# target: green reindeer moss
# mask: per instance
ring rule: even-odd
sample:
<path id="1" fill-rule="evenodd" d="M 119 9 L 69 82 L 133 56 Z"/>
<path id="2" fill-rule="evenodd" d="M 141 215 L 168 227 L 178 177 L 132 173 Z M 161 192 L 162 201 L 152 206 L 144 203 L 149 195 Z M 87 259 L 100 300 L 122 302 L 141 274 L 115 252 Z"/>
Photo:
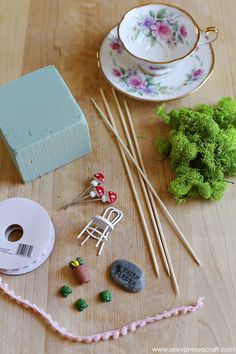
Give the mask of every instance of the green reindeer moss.
<path id="1" fill-rule="evenodd" d="M 182 202 L 192 198 L 201 197 L 206 199 L 215 200 L 221 199 L 228 184 L 224 179 L 227 176 L 236 176 L 236 100 L 232 97 L 224 97 L 215 105 L 200 104 L 193 108 L 185 108 L 175 109 L 168 113 L 166 111 L 164 105 L 158 107 L 156 113 L 166 124 L 170 125 L 171 129 L 167 138 L 165 139 L 158 137 L 156 143 L 158 151 L 163 155 L 170 158 L 171 165 L 176 175 L 169 188 L 177 202 Z"/>

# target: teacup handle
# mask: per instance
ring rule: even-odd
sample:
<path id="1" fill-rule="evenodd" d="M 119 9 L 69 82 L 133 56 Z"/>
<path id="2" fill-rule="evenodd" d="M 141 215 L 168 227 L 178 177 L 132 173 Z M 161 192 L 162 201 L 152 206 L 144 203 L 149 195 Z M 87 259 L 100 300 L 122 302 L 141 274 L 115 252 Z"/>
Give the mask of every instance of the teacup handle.
<path id="1" fill-rule="evenodd" d="M 201 31 L 201 35 L 200 39 L 198 43 L 200 45 L 204 45 L 210 43 L 211 43 L 217 39 L 218 37 L 218 31 L 216 27 L 214 26 L 210 26 L 212 27 L 208 27 Z"/>

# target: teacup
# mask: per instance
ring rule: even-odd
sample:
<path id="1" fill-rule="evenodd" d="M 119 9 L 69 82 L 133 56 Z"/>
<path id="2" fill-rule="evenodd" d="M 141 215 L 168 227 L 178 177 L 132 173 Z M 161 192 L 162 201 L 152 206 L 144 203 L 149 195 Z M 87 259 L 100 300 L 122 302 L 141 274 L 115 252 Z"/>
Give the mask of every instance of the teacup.
<path id="1" fill-rule="evenodd" d="M 182 60 L 192 54 L 198 45 L 203 45 L 211 42 L 217 39 L 218 33 L 216 27 L 211 27 L 201 30 L 191 15 L 184 10 L 172 5 L 158 3 L 153 4 L 148 4 L 136 7 L 128 11 L 123 17 L 118 26 L 118 36 L 124 48 L 132 57 L 135 62 L 147 73 L 153 75 L 160 75 L 168 73 Z"/>

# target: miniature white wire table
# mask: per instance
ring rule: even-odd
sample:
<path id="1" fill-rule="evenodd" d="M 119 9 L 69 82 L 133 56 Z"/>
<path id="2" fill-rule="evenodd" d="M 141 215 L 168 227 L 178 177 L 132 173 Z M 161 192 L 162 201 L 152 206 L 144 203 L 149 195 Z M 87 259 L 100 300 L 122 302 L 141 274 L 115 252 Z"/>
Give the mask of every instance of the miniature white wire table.
<path id="1" fill-rule="evenodd" d="M 114 230 L 114 226 L 123 218 L 123 212 L 116 208 L 112 207 L 108 207 L 104 212 L 102 216 L 96 214 L 91 220 L 85 227 L 77 237 L 78 239 L 82 236 L 86 236 L 84 240 L 81 243 L 81 247 L 88 241 L 90 237 L 97 240 L 96 247 L 98 248 L 100 244 L 100 247 L 98 253 L 98 257 L 102 253 L 104 246 L 108 239 L 109 234 Z"/>

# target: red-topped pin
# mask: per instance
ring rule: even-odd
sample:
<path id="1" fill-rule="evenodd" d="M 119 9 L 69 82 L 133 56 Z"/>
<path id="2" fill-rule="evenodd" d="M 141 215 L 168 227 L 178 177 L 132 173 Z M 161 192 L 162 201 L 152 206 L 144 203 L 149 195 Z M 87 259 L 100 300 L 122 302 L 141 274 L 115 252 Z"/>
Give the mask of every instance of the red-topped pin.
<path id="1" fill-rule="evenodd" d="M 97 197 L 101 198 L 104 194 L 104 188 L 101 186 L 96 186 L 89 194 L 91 198 L 93 198 L 97 196 Z"/>
<path id="2" fill-rule="evenodd" d="M 94 173 L 94 178 L 99 184 L 103 184 L 104 182 L 104 175 L 101 173 L 96 173 L 95 175 Z"/>
<path id="3" fill-rule="evenodd" d="M 115 202 L 117 198 L 117 194 L 111 191 L 108 192 L 108 193 L 110 204 L 114 203 Z"/>
<path id="4" fill-rule="evenodd" d="M 111 191 L 107 192 L 109 193 L 103 195 L 102 198 L 102 202 L 104 203 L 109 202 L 107 203 L 111 204 L 115 202 L 117 198 L 117 194 L 115 192 Z"/>

